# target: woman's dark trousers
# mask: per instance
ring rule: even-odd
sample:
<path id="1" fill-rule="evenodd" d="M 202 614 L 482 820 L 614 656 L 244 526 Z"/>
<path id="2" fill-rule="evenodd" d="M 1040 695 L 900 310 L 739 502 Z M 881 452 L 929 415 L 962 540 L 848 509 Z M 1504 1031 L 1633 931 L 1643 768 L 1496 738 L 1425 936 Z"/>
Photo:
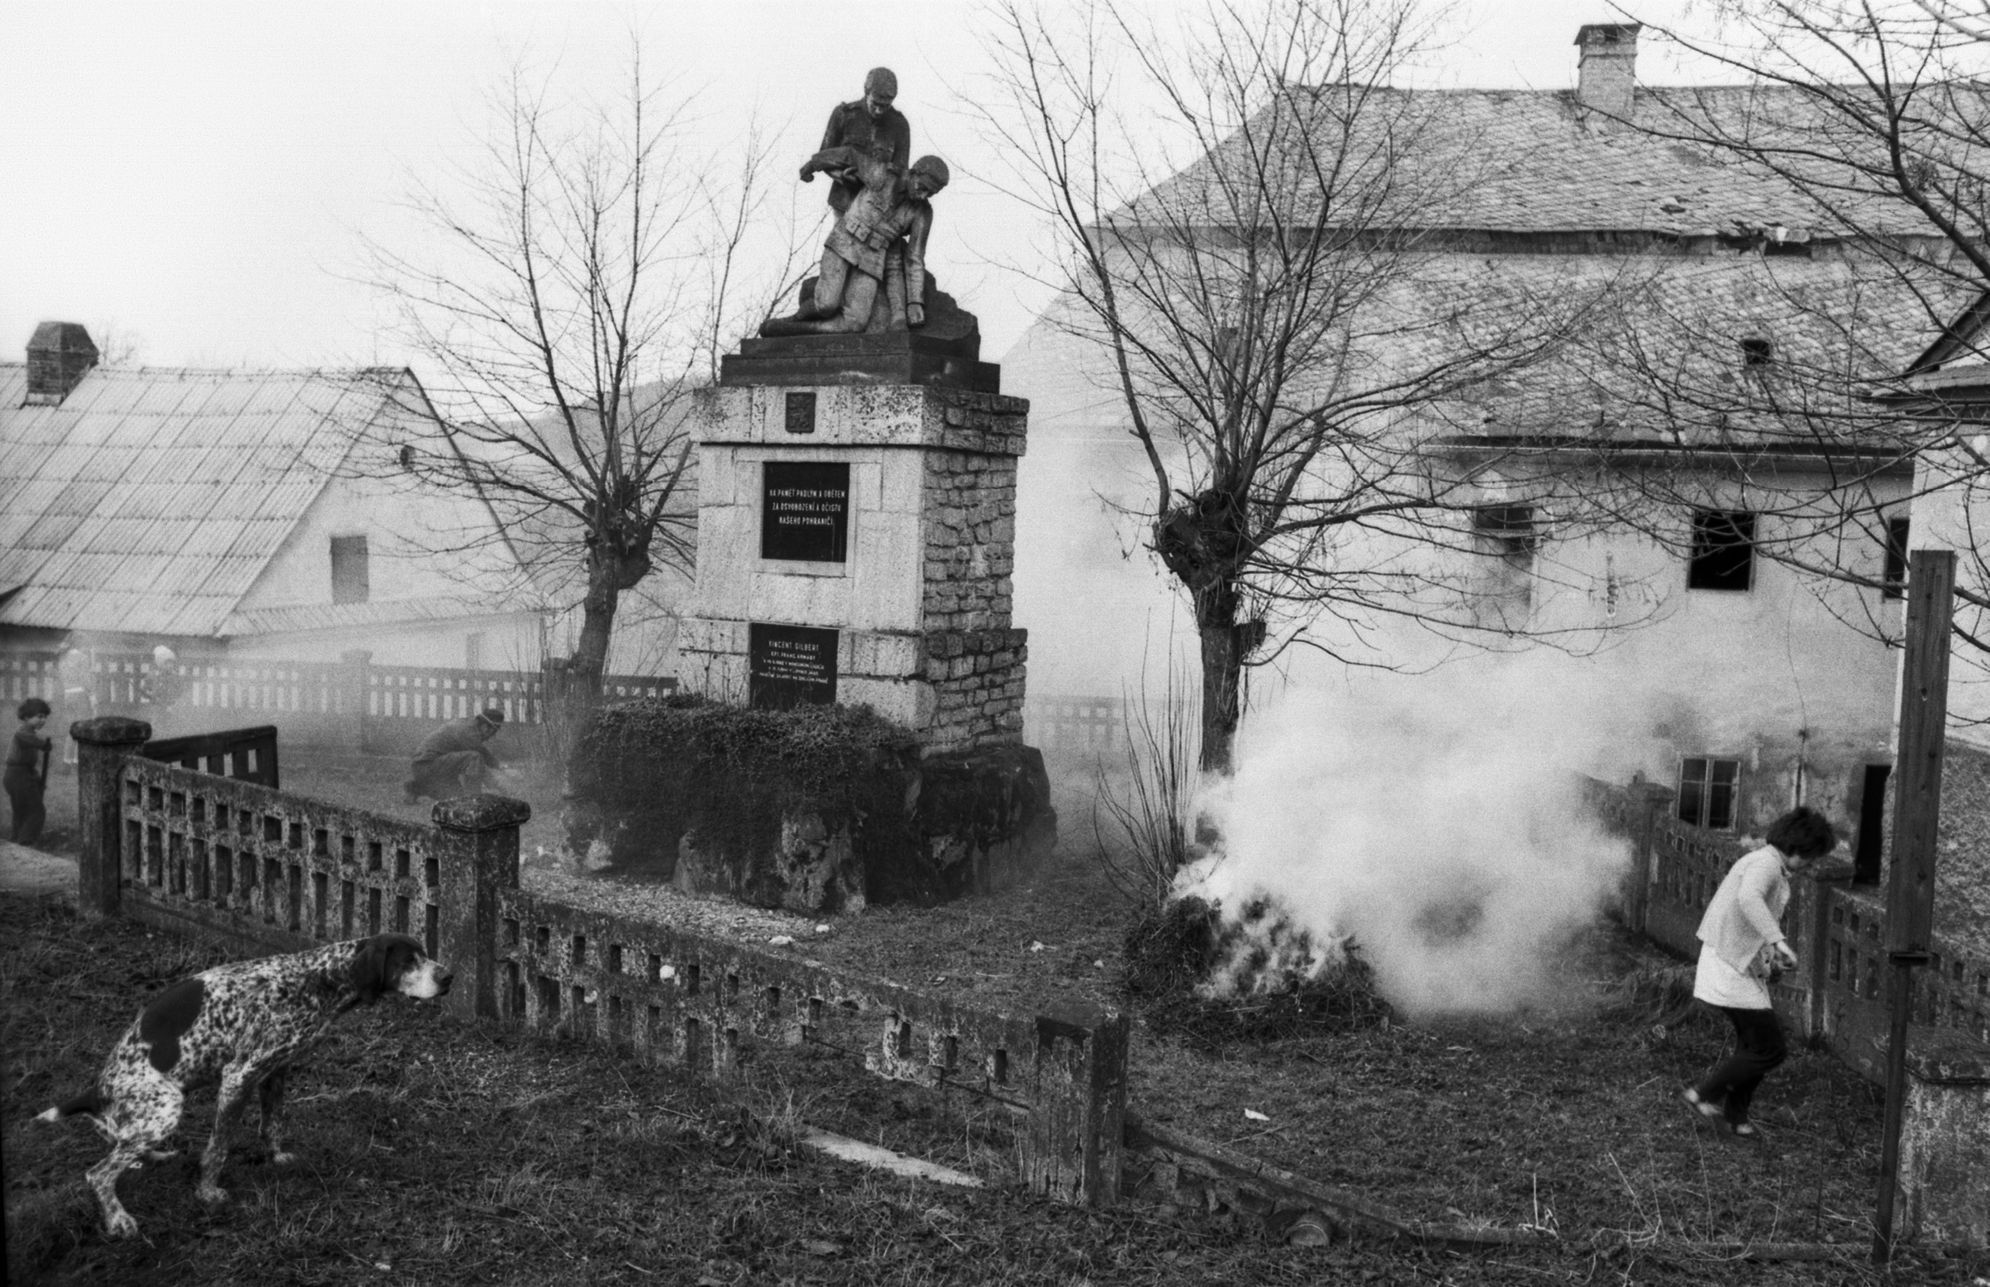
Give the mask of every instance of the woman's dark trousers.
<path id="1" fill-rule="evenodd" d="M 1724 1105 L 1724 1116 L 1731 1126 L 1748 1121 L 1751 1101 L 1765 1075 L 1784 1061 L 1788 1050 L 1776 1011 L 1718 1007 L 1728 1018 L 1735 1032 L 1735 1049 L 1719 1063 L 1694 1087 L 1703 1100 Z"/>

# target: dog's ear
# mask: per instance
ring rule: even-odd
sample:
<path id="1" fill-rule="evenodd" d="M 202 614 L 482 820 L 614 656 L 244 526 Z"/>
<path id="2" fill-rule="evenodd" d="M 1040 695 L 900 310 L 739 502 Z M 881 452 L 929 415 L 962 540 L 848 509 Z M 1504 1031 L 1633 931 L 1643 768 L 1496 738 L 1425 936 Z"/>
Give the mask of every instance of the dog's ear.
<path id="1" fill-rule="evenodd" d="M 386 936 L 376 936 L 363 941 L 359 946 L 350 969 L 350 979 L 356 994 L 355 1000 L 361 1004 L 371 1004 L 386 990 L 386 973 L 387 941 Z"/>
<path id="2" fill-rule="evenodd" d="M 370 1005 L 384 995 L 397 990 L 400 978 L 411 966 L 417 954 L 414 941 L 398 934 L 380 934 L 362 942 L 351 966 L 351 981 L 356 993 L 356 1002 Z"/>

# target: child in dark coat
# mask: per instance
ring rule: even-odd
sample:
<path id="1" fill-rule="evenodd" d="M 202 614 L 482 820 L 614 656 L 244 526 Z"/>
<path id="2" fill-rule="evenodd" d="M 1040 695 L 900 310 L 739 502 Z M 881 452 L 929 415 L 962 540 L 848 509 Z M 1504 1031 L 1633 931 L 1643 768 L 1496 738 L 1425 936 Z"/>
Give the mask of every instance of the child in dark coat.
<path id="1" fill-rule="evenodd" d="M 39 842 L 45 815 L 43 799 L 52 740 L 41 733 L 51 715 L 51 706 L 40 697 L 30 697 L 19 704 L 17 714 L 20 724 L 10 744 L 4 771 L 4 787 L 9 799 L 12 816 L 11 838 L 16 844 L 33 845 Z"/>

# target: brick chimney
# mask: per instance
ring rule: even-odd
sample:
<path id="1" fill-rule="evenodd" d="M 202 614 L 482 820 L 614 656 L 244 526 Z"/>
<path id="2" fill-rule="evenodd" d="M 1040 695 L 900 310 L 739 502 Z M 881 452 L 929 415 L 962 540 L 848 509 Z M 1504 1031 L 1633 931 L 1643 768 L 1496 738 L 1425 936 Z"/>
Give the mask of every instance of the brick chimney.
<path id="1" fill-rule="evenodd" d="M 1575 43 L 1580 49 L 1576 98 L 1579 116 L 1588 119 L 1592 113 L 1629 122 L 1633 114 L 1637 38 L 1642 24 L 1591 24 L 1580 27 Z"/>
<path id="2" fill-rule="evenodd" d="M 27 405 L 58 405 L 98 361 L 99 352 L 83 325 L 67 322 L 45 322 L 38 325 L 27 346 Z"/>

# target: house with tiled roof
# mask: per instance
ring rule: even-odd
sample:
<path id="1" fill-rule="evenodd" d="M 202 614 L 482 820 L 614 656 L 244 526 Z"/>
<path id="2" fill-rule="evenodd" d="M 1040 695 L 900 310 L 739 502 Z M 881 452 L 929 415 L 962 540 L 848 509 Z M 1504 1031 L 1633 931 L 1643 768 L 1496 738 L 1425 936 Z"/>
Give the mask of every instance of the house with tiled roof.
<path id="1" fill-rule="evenodd" d="M 48 322 L 35 331 L 24 362 L 0 362 L 0 649 L 45 654 L 70 641 L 113 652 L 141 652 L 165 644 L 183 665 L 204 659 L 330 661 L 364 650 L 375 665 L 539 669 L 543 615 L 517 555 L 480 498 L 420 493 L 386 461 L 362 461 L 358 453 L 392 451 L 398 425 L 428 404 L 413 373 L 399 369 L 275 371 L 105 367 L 82 326 Z"/>
<path id="2" fill-rule="evenodd" d="M 1865 443 L 1843 406 L 1791 417 L 1790 407 L 1826 394 L 1801 374 L 1837 366 L 1840 402 L 1859 374 L 1894 376 L 1945 322 L 1946 287 L 1899 290 L 1791 184 L 1679 139 L 1681 122 L 1755 114 L 1791 122 L 1802 107 L 1777 87 L 1663 88 L 1635 83 L 1636 24 L 1584 26 L 1574 90 L 1383 90 L 1390 129 L 1414 119 L 1417 148 L 1347 147 L 1401 169 L 1371 227 L 1399 229 L 1415 260 L 1388 306 L 1411 310 L 1461 283 L 1523 301 L 1588 290 L 1608 305 L 1556 355 L 1429 408 L 1415 427 L 1437 467 L 1474 480 L 1482 500 L 1475 532 L 1488 624 L 1550 701 L 1600 693 L 1614 758 L 1577 766 L 1620 781 L 1634 771 L 1677 789 L 1680 816 L 1715 828 L 1749 830 L 1799 800 L 1824 808 L 1851 834 L 1879 815 L 1891 734 L 1900 603 L 1892 587 L 1914 467 Z M 1070 298 L 1058 301 L 1002 360 L 1010 389 L 1032 401 L 1031 448 L 1020 477 L 1015 620 L 1031 631 L 1032 696 L 1117 696 L 1196 635 L 1174 584 L 1144 547 L 1154 474 L 1130 433 L 1109 354 L 1071 323 L 1082 311 Z M 1841 483 L 1855 473 L 1874 522 L 1869 541 L 1845 526 L 1819 537 L 1818 559 L 1869 566 L 1872 589 L 1816 578 L 1757 553 L 1798 519 L 1788 498 Z M 1110 216 L 1158 231 L 1186 228 L 1232 141 Z M 1572 494 L 1613 475 L 1667 480 L 1642 492 L 1643 511 L 1620 525 L 1565 523 L 1544 497 L 1558 480 Z M 1436 658 L 1427 633 L 1377 612 L 1357 631 L 1320 640 L 1336 657 L 1422 666 Z M 1295 222 L 1308 217 L 1303 176 L 1289 188 Z M 1303 676 L 1313 654 L 1292 650 L 1279 665 Z M 1582 640 L 1562 652 L 1539 637 Z M 1488 679 L 1506 662 L 1479 662 Z"/>

